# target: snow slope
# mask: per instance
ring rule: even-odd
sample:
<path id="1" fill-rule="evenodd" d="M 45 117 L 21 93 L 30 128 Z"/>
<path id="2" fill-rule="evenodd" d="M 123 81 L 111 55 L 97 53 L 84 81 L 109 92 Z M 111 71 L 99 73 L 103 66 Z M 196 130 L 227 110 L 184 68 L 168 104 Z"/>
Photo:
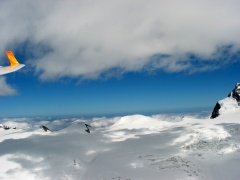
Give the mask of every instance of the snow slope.
<path id="1" fill-rule="evenodd" d="M 64 180 L 143 180 L 174 179 L 240 179 L 240 168 L 240 112 L 238 107 L 233 110 L 223 114 L 215 119 L 203 118 L 198 118 L 191 116 L 184 116 L 156 115 L 152 116 L 134 115 L 122 117 L 106 118 L 94 118 L 89 120 L 79 119 L 67 119 L 51 121 L 50 120 L 40 121 L 12 119 L 4 120 L 0 123 L 17 128 L 6 130 L 0 127 L 0 179 L 9 179 Z M 51 132 L 40 129 L 39 125 L 45 125 L 54 131 Z M 85 131 L 85 122 L 91 125 L 90 134 Z"/>

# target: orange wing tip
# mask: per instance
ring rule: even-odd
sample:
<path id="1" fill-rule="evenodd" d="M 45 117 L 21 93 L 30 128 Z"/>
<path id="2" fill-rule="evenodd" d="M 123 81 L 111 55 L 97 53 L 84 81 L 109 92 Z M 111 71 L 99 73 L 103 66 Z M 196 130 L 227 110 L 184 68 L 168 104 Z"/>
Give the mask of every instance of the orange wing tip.
<path id="1" fill-rule="evenodd" d="M 6 51 L 6 54 L 10 63 L 10 66 L 14 66 L 19 65 L 19 63 L 12 52 L 13 51 Z"/>

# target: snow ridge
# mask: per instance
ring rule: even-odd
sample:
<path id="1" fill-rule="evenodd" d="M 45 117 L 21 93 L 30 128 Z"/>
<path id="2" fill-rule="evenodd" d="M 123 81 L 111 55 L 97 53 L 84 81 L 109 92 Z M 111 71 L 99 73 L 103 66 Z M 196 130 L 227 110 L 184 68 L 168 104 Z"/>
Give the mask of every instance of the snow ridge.
<path id="1" fill-rule="evenodd" d="M 225 112 L 220 116 L 214 119 L 204 118 L 195 118 L 199 116 L 181 115 L 171 115 L 168 120 L 167 115 L 155 115 L 151 116 L 135 115 L 120 117 L 108 118 L 76 119 L 78 118 L 50 120 L 46 119 L 40 121 L 30 120 L 6 119 L 1 121 L 2 125 L 9 125 L 10 129 L 6 130 L 0 127 L 0 161 L 3 167 L 0 170 L 0 179 L 34 179 L 41 180 L 60 179 L 74 180 L 78 179 L 89 180 L 95 179 L 106 180 L 111 179 L 132 180 L 139 179 L 146 180 L 150 179 L 154 180 L 161 179 L 237 179 L 234 177 L 240 177 L 240 173 L 238 169 L 240 162 L 236 160 L 240 158 L 240 114 L 235 105 L 233 107 L 231 99 L 227 99 L 224 107 L 235 110 Z M 44 125 L 53 131 L 45 131 L 39 127 Z M 85 124 L 89 124 L 90 133 L 86 132 Z"/>

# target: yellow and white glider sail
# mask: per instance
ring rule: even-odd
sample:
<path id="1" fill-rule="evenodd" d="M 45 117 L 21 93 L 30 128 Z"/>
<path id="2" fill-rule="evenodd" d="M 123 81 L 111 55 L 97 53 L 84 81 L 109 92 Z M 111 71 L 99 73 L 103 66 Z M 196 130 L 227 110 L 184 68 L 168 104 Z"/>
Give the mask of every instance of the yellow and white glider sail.
<path id="1" fill-rule="evenodd" d="M 0 66 L 0 75 L 1 75 L 13 72 L 18 70 L 25 66 L 24 64 L 20 64 L 17 60 L 14 55 L 11 51 L 6 51 L 6 54 L 10 63 L 10 66 Z"/>

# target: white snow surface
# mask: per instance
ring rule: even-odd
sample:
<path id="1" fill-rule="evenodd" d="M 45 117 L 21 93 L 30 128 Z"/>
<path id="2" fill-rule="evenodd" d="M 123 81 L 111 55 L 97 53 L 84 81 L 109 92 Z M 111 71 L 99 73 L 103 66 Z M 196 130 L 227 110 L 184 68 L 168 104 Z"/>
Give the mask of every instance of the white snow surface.
<path id="1" fill-rule="evenodd" d="M 220 114 L 229 113 L 234 112 L 239 110 L 239 108 L 237 100 L 231 97 L 228 97 L 220 101 L 219 102 L 219 103 L 221 107 L 219 111 Z"/>
<path id="2" fill-rule="evenodd" d="M 234 107 L 234 111 L 229 111 L 212 120 L 207 117 L 175 115 L 155 115 L 151 116 L 135 115 L 131 115 L 122 117 L 106 118 L 79 119 L 75 118 L 69 119 L 50 120 L 38 121 L 30 119 L 3 119 L 0 123 L 12 127 L 8 130 L 0 129 L 0 179 L 5 179 L 18 180 L 22 179 L 39 180 L 148 180 L 173 179 L 240 179 L 240 173 L 239 169 L 240 165 L 240 113 L 239 108 Z M 43 124 L 53 131 L 45 131 L 39 127 Z M 85 123 L 91 125 L 90 129 L 91 133 L 86 132 Z"/>

